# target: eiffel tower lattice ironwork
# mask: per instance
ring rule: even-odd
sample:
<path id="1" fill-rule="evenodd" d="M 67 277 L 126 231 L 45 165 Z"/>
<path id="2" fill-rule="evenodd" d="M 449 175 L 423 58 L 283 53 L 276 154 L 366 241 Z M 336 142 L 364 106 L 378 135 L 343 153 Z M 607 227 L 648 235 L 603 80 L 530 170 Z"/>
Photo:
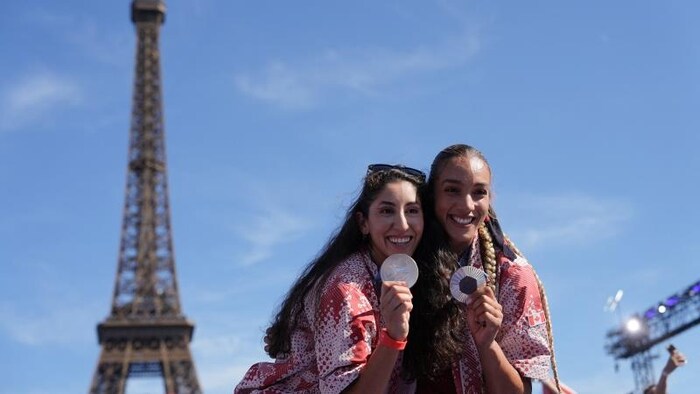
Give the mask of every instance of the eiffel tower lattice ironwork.
<path id="1" fill-rule="evenodd" d="M 161 0 L 133 0 L 131 4 L 131 18 L 137 32 L 137 47 L 125 201 L 118 264 L 110 315 L 96 327 L 101 350 L 89 393 L 118 394 L 125 393 L 127 378 L 144 376 L 161 377 L 164 383 L 164 391 L 169 394 L 188 394 L 201 393 L 189 345 L 195 326 L 182 314 L 177 284 L 169 213 L 159 52 L 159 29 L 165 18 L 165 3 Z"/>

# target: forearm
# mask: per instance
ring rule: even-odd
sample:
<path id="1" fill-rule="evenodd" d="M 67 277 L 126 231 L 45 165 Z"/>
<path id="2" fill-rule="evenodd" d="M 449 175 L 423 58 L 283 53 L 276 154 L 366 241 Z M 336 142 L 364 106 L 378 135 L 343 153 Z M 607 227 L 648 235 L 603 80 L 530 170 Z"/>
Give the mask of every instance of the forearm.
<path id="1" fill-rule="evenodd" d="M 655 387 L 655 394 L 666 394 L 667 384 L 667 378 L 668 374 L 666 371 L 662 371 L 661 375 L 658 382 Z"/>
<path id="2" fill-rule="evenodd" d="M 487 392 L 498 393 L 519 393 L 530 394 L 532 390 L 530 380 L 522 377 L 514 367 L 510 363 L 496 341 L 494 341 L 487 348 L 479 350 L 481 363 Z"/>
<path id="3" fill-rule="evenodd" d="M 377 393 L 385 393 L 387 389 L 394 367 L 397 361 L 400 350 L 380 345 L 373 350 L 366 364 L 362 369 L 358 378 L 344 393 L 360 393 L 364 394 Z"/>

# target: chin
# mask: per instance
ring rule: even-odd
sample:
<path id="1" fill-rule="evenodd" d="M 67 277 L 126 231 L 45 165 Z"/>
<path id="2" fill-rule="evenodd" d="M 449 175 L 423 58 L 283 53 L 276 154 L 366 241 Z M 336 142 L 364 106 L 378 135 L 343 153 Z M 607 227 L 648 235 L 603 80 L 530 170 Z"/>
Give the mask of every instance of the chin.
<path id="1" fill-rule="evenodd" d="M 473 238 L 475 235 L 475 233 L 467 232 L 463 232 L 459 233 L 456 233 L 448 234 L 449 237 L 456 242 L 462 243 L 465 242 L 470 242 Z"/>
<path id="2" fill-rule="evenodd" d="M 476 234 L 462 234 L 458 235 L 454 234 L 453 235 L 447 234 L 450 238 L 450 244 L 457 246 L 461 249 L 468 247 L 472 242 Z"/>
<path id="3" fill-rule="evenodd" d="M 389 256 L 393 254 L 403 254 L 412 255 L 415 250 L 415 247 L 410 247 L 412 248 L 404 248 L 392 250 L 390 252 L 387 256 Z"/>

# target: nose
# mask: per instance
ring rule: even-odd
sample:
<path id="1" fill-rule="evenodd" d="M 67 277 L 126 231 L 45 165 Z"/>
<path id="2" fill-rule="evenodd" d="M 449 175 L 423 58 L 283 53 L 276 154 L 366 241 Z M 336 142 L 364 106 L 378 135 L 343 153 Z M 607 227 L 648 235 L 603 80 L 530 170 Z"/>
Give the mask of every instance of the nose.
<path id="1" fill-rule="evenodd" d="M 395 221 L 395 226 L 400 229 L 402 230 L 406 230 L 409 228 L 408 221 L 404 213 L 403 212 L 399 212 L 396 216 Z"/>
<path id="2" fill-rule="evenodd" d="M 472 194 L 466 194 L 464 200 L 466 207 L 469 211 L 473 211 L 475 209 L 476 205 L 475 201 L 474 200 L 471 195 Z"/>

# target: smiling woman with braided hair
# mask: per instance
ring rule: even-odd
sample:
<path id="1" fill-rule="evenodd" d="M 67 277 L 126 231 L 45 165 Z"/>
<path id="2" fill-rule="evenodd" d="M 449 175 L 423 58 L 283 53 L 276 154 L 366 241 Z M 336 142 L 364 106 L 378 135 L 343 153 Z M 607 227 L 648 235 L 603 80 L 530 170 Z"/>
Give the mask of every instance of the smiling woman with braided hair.
<path id="1" fill-rule="evenodd" d="M 417 393 L 529 393 L 532 389 L 531 379 L 550 381 L 559 386 L 553 351 L 551 323 L 543 287 L 532 267 L 509 239 L 502 232 L 491 203 L 491 170 L 484 156 L 476 149 L 467 145 L 453 145 L 440 152 L 434 160 L 423 200 L 426 218 L 424 244 L 417 253 L 420 272 L 418 283 L 412 288 L 414 309 L 411 314 L 409 339 L 403 360 L 404 377 L 416 383 Z M 474 266 L 487 272 L 487 286 L 482 286 L 470 295 L 466 306 L 450 298 L 449 277 L 459 266 Z"/>

